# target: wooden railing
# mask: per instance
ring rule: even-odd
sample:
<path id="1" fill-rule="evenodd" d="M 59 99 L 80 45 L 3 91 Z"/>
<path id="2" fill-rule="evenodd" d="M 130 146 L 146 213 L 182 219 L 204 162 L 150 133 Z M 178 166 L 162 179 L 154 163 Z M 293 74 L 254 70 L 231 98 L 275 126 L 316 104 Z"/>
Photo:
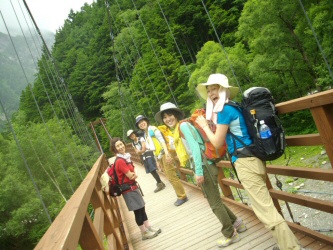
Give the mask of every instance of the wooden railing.
<path id="1" fill-rule="evenodd" d="M 100 177 L 108 165 L 104 153 L 98 159 L 87 176 L 52 224 L 38 244 L 35 249 L 77 249 L 77 245 L 84 249 L 132 249 L 131 244 L 127 242 L 125 231 L 118 205 L 118 199 L 108 197 L 101 189 Z M 333 163 L 333 89 L 313 95 L 278 104 L 277 108 L 281 115 L 301 110 L 310 109 L 319 132 L 318 134 L 302 135 L 287 137 L 287 145 L 292 146 L 324 145 L 331 164 Z M 278 200 L 282 200 L 333 214 L 333 202 L 303 196 L 273 189 L 268 177 L 267 185 L 277 209 L 281 212 Z M 275 174 L 333 182 L 333 169 L 312 169 L 296 167 L 268 165 L 266 170 L 270 174 Z M 238 181 L 225 177 L 223 169 L 231 167 L 230 162 L 221 160 L 218 164 L 219 170 L 219 184 L 223 193 L 223 199 L 250 211 L 250 207 L 235 200 L 231 187 L 244 188 Z M 295 223 L 287 222 L 292 229 L 333 246 L 333 238 L 307 228 Z M 177 166 L 182 181 L 187 181 L 186 175 L 194 175 L 190 169 L 184 169 Z M 132 152 L 132 161 L 140 162 L 139 156 L 134 153 L 132 147 L 128 146 L 128 151 Z M 93 215 L 88 213 L 91 203 Z M 194 183 L 190 185 L 198 188 Z"/>
<path id="2" fill-rule="evenodd" d="M 68 202 L 44 235 L 38 244 L 34 249 L 76 249 L 79 245 L 83 249 L 132 249 L 131 245 L 128 244 L 121 216 L 121 211 L 119 210 L 117 198 L 111 198 L 101 190 L 101 183 L 99 179 L 101 175 L 107 167 L 107 163 L 104 153 L 98 159 L 91 170 Z M 93 209 L 89 209 L 90 203 Z"/>

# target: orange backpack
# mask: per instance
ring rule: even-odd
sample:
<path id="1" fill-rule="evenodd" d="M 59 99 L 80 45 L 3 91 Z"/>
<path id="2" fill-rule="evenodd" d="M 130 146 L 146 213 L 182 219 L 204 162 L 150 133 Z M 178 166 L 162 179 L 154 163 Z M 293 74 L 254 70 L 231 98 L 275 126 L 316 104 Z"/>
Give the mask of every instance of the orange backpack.
<path id="1" fill-rule="evenodd" d="M 206 109 L 202 108 L 194 111 L 192 115 L 188 118 L 183 119 L 181 122 L 188 122 L 192 124 L 197 130 L 201 136 L 205 144 L 205 151 L 204 153 L 207 159 L 212 160 L 216 162 L 220 160 L 225 156 L 226 152 L 226 142 L 222 147 L 218 148 L 215 148 L 211 142 L 209 140 L 206 134 L 202 128 L 195 122 L 196 118 L 201 115 L 205 117 L 205 110 Z M 216 129 L 216 125 L 211 121 L 208 121 L 208 124 L 212 132 L 215 133 Z M 184 138 L 184 136 L 181 132 L 181 137 Z"/>

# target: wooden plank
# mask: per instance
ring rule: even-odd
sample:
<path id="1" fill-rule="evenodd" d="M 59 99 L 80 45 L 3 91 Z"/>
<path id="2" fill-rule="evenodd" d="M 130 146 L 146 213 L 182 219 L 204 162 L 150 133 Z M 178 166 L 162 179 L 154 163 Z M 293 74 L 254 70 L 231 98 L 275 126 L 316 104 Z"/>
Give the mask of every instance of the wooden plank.
<path id="1" fill-rule="evenodd" d="M 101 155 L 96 162 L 93 167 L 71 198 L 66 204 L 65 206 L 58 215 L 55 220 L 34 249 L 75 249 L 78 245 L 79 240 L 81 231 L 85 218 L 85 216 L 92 192 L 93 192 L 98 175 L 98 170 L 104 155 Z M 65 227 L 68 230 L 64 230 Z"/>
<path id="2" fill-rule="evenodd" d="M 315 209 L 330 213 L 332 213 L 333 209 L 333 202 L 326 201 L 314 198 L 307 196 L 294 194 L 290 194 L 286 192 L 270 189 L 272 190 L 269 190 L 271 196 L 274 198 L 285 201 L 290 202 L 304 206 Z"/>
<path id="3" fill-rule="evenodd" d="M 331 163 L 333 162 L 333 109 L 333 104 L 329 104 L 331 105 L 322 106 L 311 109 L 311 112 L 322 140 L 324 146 Z"/>
<path id="4" fill-rule="evenodd" d="M 313 146 L 322 145 L 323 143 L 320 135 L 318 134 L 305 134 L 307 135 L 302 135 L 286 136 L 286 143 L 288 147 L 291 146 Z"/>
<path id="5" fill-rule="evenodd" d="M 289 176 L 304 178 L 318 180 L 328 181 L 332 181 L 333 179 L 333 169 L 314 169 L 298 167 L 279 166 L 275 165 L 268 165 L 267 168 L 267 173 L 270 174 L 275 174 Z"/>
<path id="6" fill-rule="evenodd" d="M 166 183 L 166 188 L 158 193 L 153 192 L 156 184 L 150 175 L 145 174 L 144 169 L 137 165 L 137 170 L 139 174 L 139 181 L 145 195 L 146 209 L 149 220 L 153 225 L 161 228 L 163 232 L 153 239 L 142 241 L 140 231 L 135 221 L 133 212 L 128 212 L 125 204 L 122 198 L 118 198 L 124 215 L 123 219 L 127 229 L 129 244 L 133 244 L 133 249 L 138 249 L 142 250 L 149 249 L 160 250 L 189 249 L 193 250 L 212 249 L 216 249 L 216 241 L 222 237 L 220 223 L 212 212 L 207 201 L 203 197 L 202 193 L 198 189 L 188 185 L 184 185 L 190 201 L 179 207 L 175 207 L 173 203 L 176 199 L 175 193 L 170 183 L 166 180 L 164 175 L 160 175 L 162 181 Z M 242 240 L 225 248 L 229 250 L 236 249 L 241 249 L 245 250 L 250 249 L 270 249 L 277 244 L 271 234 L 257 218 L 250 207 L 233 200 L 223 197 L 223 200 L 236 215 L 242 218 L 248 228 L 248 230 L 240 234 Z M 312 238 L 296 232 L 298 238 L 307 245 L 316 244 L 322 247 L 327 244 L 319 243 Z"/>
<path id="7" fill-rule="evenodd" d="M 83 226 L 82 227 L 82 232 L 80 236 L 79 242 L 82 249 L 96 249 L 102 250 L 104 249 L 102 240 L 98 234 L 88 213 L 86 213 L 86 214 Z M 86 236 L 89 235 L 89 237 Z"/>
<path id="8" fill-rule="evenodd" d="M 281 103 L 277 104 L 276 107 L 278 111 L 279 114 L 281 114 L 293 112 L 312 108 L 320 106 L 325 105 L 331 104 L 333 99 L 333 89 L 321 92 L 311 95 L 295 99 Z"/>

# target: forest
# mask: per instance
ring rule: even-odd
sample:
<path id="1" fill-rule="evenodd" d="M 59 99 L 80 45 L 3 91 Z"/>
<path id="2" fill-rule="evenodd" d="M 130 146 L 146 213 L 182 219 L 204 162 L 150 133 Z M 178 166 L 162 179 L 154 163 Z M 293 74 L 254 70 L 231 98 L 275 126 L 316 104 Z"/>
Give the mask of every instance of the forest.
<path id="1" fill-rule="evenodd" d="M 284 0 L 186 0 L 182 1 L 166 0 L 119 0 L 111 1 L 97 0 L 91 5 L 85 4 L 79 12 L 70 12 L 62 28 L 57 31 L 51 52 L 44 47 L 42 57 L 38 62 L 38 73 L 33 82 L 21 93 L 19 108 L 11 117 L 7 116 L 8 126 L 0 135 L 0 157 L 2 164 L 0 178 L 1 192 L 0 245 L 5 249 L 32 249 L 43 235 L 50 224 L 82 181 L 100 153 L 94 140 L 89 124 L 104 118 L 109 135 L 100 124 L 94 128 L 104 153 L 109 154 L 109 137 L 121 136 L 126 140 L 126 130 L 135 128 L 135 117 L 141 114 L 147 116 L 155 126 L 154 115 L 166 100 L 175 103 L 189 115 L 196 108 L 202 107 L 204 103 L 195 92 L 195 86 L 199 83 L 206 82 L 209 75 L 216 72 L 226 74 L 231 85 L 239 86 L 242 91 L 254 86 L 262 86 L 271 90 L 277 103 L 332 88 L 332 57 L 333 2 L 329 0 L 290 1 Z M 292 116 L 283 116 L 282 120 L 287 135 L 316 132 L 310 113 L 299 112 Z M 241 101 L 241 93 L 236 99 Z"/>

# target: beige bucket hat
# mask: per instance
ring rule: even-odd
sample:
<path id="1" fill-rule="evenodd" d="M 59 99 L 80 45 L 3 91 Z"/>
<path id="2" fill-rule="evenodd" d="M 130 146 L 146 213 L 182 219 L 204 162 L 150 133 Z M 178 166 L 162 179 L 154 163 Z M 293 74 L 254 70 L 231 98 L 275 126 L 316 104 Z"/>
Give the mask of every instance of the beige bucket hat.
<path id="1" fill-rule="evenodd" d="M 170 102 L 169 102 L 162 104 L 160 107 L 160 111 L 155 114 L 155 120 L 161 123 L 163 123 L 162 112 L 168 110 L 174 110 L 178 112 L 178 114 L 179 112 L 182 118 L 185 116 L 185 115 L 183 111 L 179 109 L 176 105 Z"/>
<path id="2" fill-rule="evenodd" d="M 218 73 L 216 74 L 211 74 L 208 79 L 206 83 L 202 83 L 197 86 L 196 88 L 199 94 L 203 99 L 207 100 L 208 95 L 207 92 L 206 86 L 210 85 L 217 84 L 225 88 L 229 89 L 230 93 L 230 99 L 232 99 L 238 94 L 239 90 L 239 88 L 238 87 L 234 87 L 229 85 L 228 79 L 225 75 Z"/>

